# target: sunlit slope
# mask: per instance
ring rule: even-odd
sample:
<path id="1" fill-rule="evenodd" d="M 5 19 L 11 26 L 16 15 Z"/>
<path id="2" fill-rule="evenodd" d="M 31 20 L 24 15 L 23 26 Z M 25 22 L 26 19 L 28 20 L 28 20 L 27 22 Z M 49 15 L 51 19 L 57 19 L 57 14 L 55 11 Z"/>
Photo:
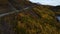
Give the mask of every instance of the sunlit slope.
<path id="1" fill-rule="evenodd" d="M 17 24 L 19 34 L 60 34 L 60 25 L 59 27 L 60 23 L 58 23 L 55 17 L 55 13 L 46 7 L 37 5 L 37 6 L 34 7 L 27 10 L 25 10 L 20 13 L 19 12 L 18 19 L 18 26 Z"/>

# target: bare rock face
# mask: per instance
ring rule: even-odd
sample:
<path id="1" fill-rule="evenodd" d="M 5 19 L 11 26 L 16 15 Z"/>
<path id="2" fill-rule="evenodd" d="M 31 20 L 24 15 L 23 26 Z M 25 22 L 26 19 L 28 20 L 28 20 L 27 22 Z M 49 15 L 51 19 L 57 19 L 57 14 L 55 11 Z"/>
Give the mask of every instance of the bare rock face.
<path id="1" fill-rule="evenodd" d="M 16 10 L 20 10 L 24 8 L 28 7 L 28 9 L 23 9 L 25 10 L 20 11 L 20 13 L 15 13 L 3 16 L 4 17 L 0 17 L 0 34 L 60 34 L 60 23 L 57 21 L 55 16 L 56 14 L 52 8 L 51 10 L 51 6 L 47 6 L 39 5 L 34 3 L 28 2 L 30 1 L 20 0 L 8 0 L 7 3 L 8 1 L 7 5 L 5 4 L 4 4 L 1 6 L 0 7 L 3 9 L 7 9 L 3 11 L 4 12 L 0 11 L 0 16 L 2 14 L 11 12 Z M 6 0 L 4 1 L 6 4 Z M 13 9 L 11 8 L 15 8 L 15 10 Z M 3 0 L 0 0 L 1 1 Z M 3 6 L 3 7 L 2 8 L 2 6 Z M 11 7 L 12 6 L 14 7 Z M 0 8 L 0 10 L 1 10 L 1 9 Z M 7 10 L 8 10 L 8 11 L 7 12 Z"/>

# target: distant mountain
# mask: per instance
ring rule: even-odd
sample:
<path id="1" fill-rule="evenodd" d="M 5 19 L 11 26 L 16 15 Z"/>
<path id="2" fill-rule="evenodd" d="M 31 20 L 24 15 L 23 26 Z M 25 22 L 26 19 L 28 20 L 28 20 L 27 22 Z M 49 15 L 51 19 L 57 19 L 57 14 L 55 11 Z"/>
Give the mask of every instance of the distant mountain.
<path id="1" fill-rule="evenodd" d="M 0 28 L 2 28 L 2 29 L 0 29 L 1 30 L 1 33 L 6 33 L 6 34 L 60 34 L 60 24 L 56 18 L 56 14 L 58 14 L 58 13 L 56 13 L 56 12 L 59 12 L 58 9 L 60 9 L 59 6 L 55 7 L 54 6 L 49 6 L 48 5 L 46 6 L 46 5 L 40 5 L 35 3 L 32 3 L 26 0 L 10 0 L 8 2 L 11 3 L 12 6 L 17 9 L 16 10 L 21 10 L 20 13 L 13 13 L 14 14 L 6 15 L 6 16 L 0 18 L 1 27 Z M 24 8 L 27 8 L 27 9 L 24 9 Z M 21 10 L 21 9 L 24 9 L 24 10 Z M 20 7 L 22 8 L 20 9 Z M 6 28 L 4 29 L 4 27 Z M 56 12 L 55 11 L 56 10 Z M 7 7 L 6 7 L 7 8 Z M 28 8 L 27 7 L 28 7 Z M 11 32 L 12 31 L 12 32 Z"/>

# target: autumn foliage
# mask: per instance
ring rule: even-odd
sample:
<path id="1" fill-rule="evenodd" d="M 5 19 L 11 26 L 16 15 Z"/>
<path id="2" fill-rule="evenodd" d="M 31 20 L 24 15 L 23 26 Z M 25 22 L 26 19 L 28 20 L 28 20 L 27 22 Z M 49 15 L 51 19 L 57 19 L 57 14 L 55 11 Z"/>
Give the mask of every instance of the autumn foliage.
<path id="1" fill-rule="evenodd" d="M 0 21 L 1 25 L 0 24 L 1 27 L 0 28 L 3 28 L 1 29 L 0 29 L 0 33 L 2 34 L 6 33 L 7 34 L 60 34 L 60 24 L 57 20 L 55 16 L 56 14 L 52 9 L 51 11 L 50 6 L 45 6 L 31 3 L 28 1 L 30 3 L 26 4 L 28 3 L 26 2 L 23 3 L 22 1 L 21 6 L 23 5 L 23 9 L 26 5 L 29 6 L 27 5 L 34 6 L 34 7 L 29 8 L 25 10 L 23 10 L 19 13 L 16 14 L 16 13 L 4 16 L 5 17 L 0 17 Z M 4 23 L 5 23 L 5 24 L 4 25 Z M 4 28 L 5 28 L 5 29 L 4 30 Z"/>

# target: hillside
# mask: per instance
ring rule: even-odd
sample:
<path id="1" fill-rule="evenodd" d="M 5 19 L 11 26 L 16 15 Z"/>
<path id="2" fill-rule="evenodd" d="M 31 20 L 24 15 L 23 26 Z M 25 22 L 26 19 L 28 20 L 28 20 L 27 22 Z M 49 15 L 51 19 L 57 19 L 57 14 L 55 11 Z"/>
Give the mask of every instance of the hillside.
<path id="1" fill-rule="evenodd" d="M 60 34 L 59 31 L 60 33 L 60 28 L 59 30 L 60 26 L 59 25 L 60 23 L 58 23 L 55 17 L 55 13 L 51 10 L 43 6 L 40 6 L 38 5 L 25 11 L 19 14 L 18 20 L 19 19 L 18 24 L 20 30 L 19 31 L 23 34 L 24 34 L 22 31 L 25 31 L 26 34 Z M 19 18 L 19 17 L 20 17 L 21 18 Z M 21 26 L 21 24 L 22 24 L 22 25 Z M 24 30 L 24 29 L 25 29 L 26 30 Z"/>
<path id="2" fill-rule="evenodd" d="M 0 27 L 1 25 L 0 30 L 0 34 L 60 34 L 60 24 L 57 20 L 56 18 L 56 14 L 53 9 L 53 8 L 56 9 L 56 7 L 54 8 L 53 6 L 49 6 L 39 5 L 35 3 L 31 3 L 31 2 L 24 0 L 26 1 L 20 0 L 16 1 L 18 0 L 12 1 L 14 0 L 9 0 L 8 2 L 11 3 L 12 6 L 18 10 L 20 10 L 26 7 L 30 7 L 28 9 L 20 11 L 20 13 L 15 13 L 11 14 L 1 17 L 0 18 L 0 23 L 1 23 Z M 11 10 L 13 8 L 10 8 L 7 2 L 7 6 L 11 9 L 8 9 Z M 7 10 L 4 11 L 8 10 L 6 9 L 8 7 L 3 8 Z M 59 10 L 55 11 L 58 12 L 58 11 Z M 7 11 L 9 12 L 11 11 Z M 15 2 L 17 3 L 14 3 Z M 31 6 L 32 6 L 32 7 L 31 8 Z M 60 9 L 60 8 L 59 7 L 59 9 Z M 15 9 L 13 9 L 13 10 L 14 10 Z M 58 14 L 58 13 L 57 12 L 57 14 Z"/>

